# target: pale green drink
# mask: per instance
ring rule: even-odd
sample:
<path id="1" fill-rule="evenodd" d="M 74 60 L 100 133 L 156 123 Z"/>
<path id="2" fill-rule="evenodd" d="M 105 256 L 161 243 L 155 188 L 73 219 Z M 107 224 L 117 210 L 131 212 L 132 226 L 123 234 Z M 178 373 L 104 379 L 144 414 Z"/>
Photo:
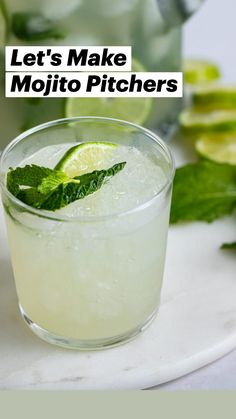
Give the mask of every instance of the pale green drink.
<path id="1" fill-rule="evenodd" d="M 107 161 L 107 167 L 121 161 L 126 161 L 125 169 L 104 185 L 99 191 L 56 212 L 35 210 L 19 202 L 3 188 L 3 201 L 5 209 L 11 255 L 20 307 L 24 317 L 34 332 L 47 341 L 64 346 L 85 349 L 96 349 L 120 343 L 135 336 L 154 318 L 159 306 L 164 266 L 169 215 L 173 164 L 168 150 L 154 135 L 138 127 L 110 120 L 81 119 L 71 125 L 61 122 L 37 128 L 31 133 L 27 133 L 3 154 L 1 165 L 2 177 L 9 166 L 24 166 L 32 163 L 53 168 L 64 153 L 73 145 L 70 139 L 80 138 L 84 142 L 92 137 L 97 141 L 105 141 L 109 140 L 118 145 Z"/>

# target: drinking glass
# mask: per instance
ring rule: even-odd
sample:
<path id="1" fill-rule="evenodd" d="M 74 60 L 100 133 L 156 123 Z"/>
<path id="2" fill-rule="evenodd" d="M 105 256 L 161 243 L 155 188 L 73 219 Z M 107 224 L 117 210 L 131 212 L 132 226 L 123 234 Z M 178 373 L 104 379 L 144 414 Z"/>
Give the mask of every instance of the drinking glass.
<path id="1" fill-rule="evenodd" d="M 2 154 L 0 161 L 0 184 L 8 234 L 10 251 L 16 286 L 21 314 L 33 332 L 46 341 L 63 347 L 92 350 L 116 345 L 131 339 L 147 327 L 155 317 L 159 307 L 165 258 L 172 185 L 174 173 L 174 164 L 169 150 L 162 140 L 153 133 L 141 127 L 127 122 L 103 118 L 84 117 L 78 118 L 57 120 L 36 127 L 22 134 L 9 144 Z M 52 212 L 34 209 L 20 201 L 9 192 L 6 186 L 6 174 L 9 168 L 21 165 L 23 161 L 45 147 L 80 142 L 107 141 L 120 145 L 134 147 L 146 155 L 161 168 L 165 175 L 165 185 L 149 199 L 126 211 L 73 217 L 69 213 Z M 47 166 L 47 156 L 43 166 Z"/>

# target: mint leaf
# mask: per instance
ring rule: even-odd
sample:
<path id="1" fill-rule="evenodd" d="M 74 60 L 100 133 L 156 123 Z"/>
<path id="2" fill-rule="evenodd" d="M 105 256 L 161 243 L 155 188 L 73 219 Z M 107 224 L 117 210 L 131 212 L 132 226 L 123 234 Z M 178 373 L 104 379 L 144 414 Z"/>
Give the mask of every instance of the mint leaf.
<path id="1" fill-rule="evenodd" d="M 38 209 L 41 209 L 54 211 L 63 207 L 75 201 L 83 198 L 97 191 L 110 177 L 114 176 L 123 169 L 126 163 L 124 162 L 116 164 L 107 170 L 96 171 L 73 178 L 69 178 L 64 172 L 50 169 L 33 165 L 24 166 L 24 168 L 10 169 L 7 175 L 7 186 L 10 192 L 20 200 L 26 204 Z"/>
<path id="2" fill-rule="evenodd" d="M 38 187 L 41 183 L 43 179 L 53 173 L 52 169 L 42 167 L 35 165 L 28 165 L 24 167 L 19 167 L 15 169 L 10 168 L 7 177 L 7 187 L 10 192 L 17 197 L 20 192 L 22 187 Z"/>
<path id="3" fill-rule="evenodd" d="M 43 203 L 45 199 L 45 195 L 44 195 L 39 192 L 38 192 L 37 188 L 29 188 L 20 190 L 17 196 L 18 199 L 26 204 L 35 208 L 40 208 L 41 204 Z"/>
<path id="4" fill-rule="evenodd" d="M 171 223 L 176 223 L 180 221 L 193 221 L 197 220 L 210 222 L 220 217 L 231 213 L 236 207 L 236 167 L 225 164 L 221 164 L 206 161 L 194 164 L 189 164 L 176 170 L 174 182 L 171 215 Z"/>
<path id="5" fill-rule="evenodd" d="M 111 177 L 114 176 L 123 169 L 126 163 L 122 162 L 114 165 L 110 169 L 106 170 L 95 171 L 91 173 L 85 174 L 81 176 L 76 177 L 67 183 L 61 184 L 37 207 L 41 209 L 54 211 L 58 209 L 62 208 L 73 202 L 84 198 L 100 189 L 103 184 Z"/>
<path id="6" fill-rule="evenodd" d="M 56 171 L 54 170 L 53 172 L 49 174 L 49 176 L 43 178 L 41 183 L 38 187 L 37 189 L 41 194 L 46 195 L 50 193 L 54 190 L 62 183 L 68 182 L 70 179 L 64 172 Z"/>
<path id="7" fill-rule="evenodd" d="M 221 246 L 222 249 L 236 250 L 236 242 L 231 242 L 233 243 L 226 243 Z"/>
<path id="8" fill-rule="evenodd" d="M 30 41 L 38 41 L 50 39 L 60 39 L 65 37 L 65 34 L 55 26 L 54 22 L 50 20 L 45 18 L 44 16 L 39 13 L 23 12 L 17 12 L 12 15 L 12 31 L 17 38 L 21 40 Z"/>

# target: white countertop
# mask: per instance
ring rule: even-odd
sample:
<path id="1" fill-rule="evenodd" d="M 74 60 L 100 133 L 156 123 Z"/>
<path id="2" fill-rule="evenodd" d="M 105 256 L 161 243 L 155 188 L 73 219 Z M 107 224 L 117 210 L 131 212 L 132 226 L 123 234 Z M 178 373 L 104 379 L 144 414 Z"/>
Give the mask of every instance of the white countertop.
<path id="1" fill-rule="evenodd" d="M 218 249 L 223 237 L 227 241 L 232 241 L 234 237 L 234 221 L 231 216 L 208 225 L 204 223 L 194 223 L 186 225 L 172 226 L 169 232 L 166 267 L 162 296 L 162 303 L 158 315 L 152 325 L 142 334 L 131 342 L 110 350 L 94 352 L 81 352 L 64 350 L 45 343 L 38 338 L 29 330 L 20 317 L 12 272 L 6 244 L 6 234 L 2 212 L 0 209 L 0 389 L 64 389 L 68 390 L 113 389 L 146 389 L 162 383 L 167 383 L 205 366 L 236 348 L 236 309 L 235 305 L 236 285 L 235 278 L 236 262 L 233 254 Z M 220 362 L 199 371 L 162 387 L 170 389 L 175 388 L 235 388 L 233 369 L 233 363 L 229 362 L 226 367 Z"/>
<path id="2" fill-rule="evenodd" d="M 236 4 L 235 0 L 205 0 L 205 3 L 196 15 L 185 25 L 184 36 L 184 56 L 189 57 L 210 59 L 219 64 L 225 81 L 236 82 L 236 51 L 235 47 L 236 31 L 235 21 L 236 9 Z M 180 390 L 219 389 L 236 389 L 236 350 L 212 364 L 184 377 L 167 384 L 155 387 L 164 390 Z"/>
<path id="3" fill-rule="evenodd" d="M 181 378 L 154 388 L 154 389 L 169 390 L 236 390 L 236 350 L 217 361 L 211 364 Z"/>

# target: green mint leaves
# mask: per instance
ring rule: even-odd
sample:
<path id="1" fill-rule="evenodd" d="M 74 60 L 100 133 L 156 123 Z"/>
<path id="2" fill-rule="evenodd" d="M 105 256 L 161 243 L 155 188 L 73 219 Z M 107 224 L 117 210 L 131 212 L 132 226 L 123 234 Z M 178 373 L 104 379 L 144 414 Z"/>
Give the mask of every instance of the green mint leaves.
<path id="1" fill-rule="evenodd" d="M 51 20 L 47 19 L 39 13 L 21 12 L 12 14 L 12 31 L 17 38 L 21 40 L 30 41 L 41 41 L 49 39 L 59 39 L 64 38 L 65 34 L 60 30 L 55 25 Z"/>
<path id="2" fill-rule="evenodd" d="M 219 164 L 206 161 L 193 164 L 189 164 L 178 169 L 175 176 L 174 183 L 171 214 L 171 222 L 176 223 L 182 221 L 203 221 L 210 222 L 222 216 L 232 213 L 236 206 L 236 167 L 228 164 Z"/>
<path id="3" fill-rule="evenodd" d="M 39 186 L 44 178 L 48 177 L 54 171 L 50 169 L 33 165 L 28 165 L 23 168 L 19 167 L 14 170 L 10 169 L 7 176 L 7 188 L 14 196 L 18 196 L 22 186 L 23 187 L 33 187 L 35 188 Z"/>
<path id="4" fill-rule="evenodd" d="M 26 204 L 35 208 L 53 211 L 62 208 L 75 201 L 84 198 L 100 189 L 109 178 L 114 176 L 122 170 L 126 164 L 126 162 L 116 164 L 107 170 L 96 171 L 73 178 L 69 178 L 64 172 L 34 165 L 28 165 L 22 168 L 10 169 L 7 175 L 7 188 L 13 195 Z"/>

